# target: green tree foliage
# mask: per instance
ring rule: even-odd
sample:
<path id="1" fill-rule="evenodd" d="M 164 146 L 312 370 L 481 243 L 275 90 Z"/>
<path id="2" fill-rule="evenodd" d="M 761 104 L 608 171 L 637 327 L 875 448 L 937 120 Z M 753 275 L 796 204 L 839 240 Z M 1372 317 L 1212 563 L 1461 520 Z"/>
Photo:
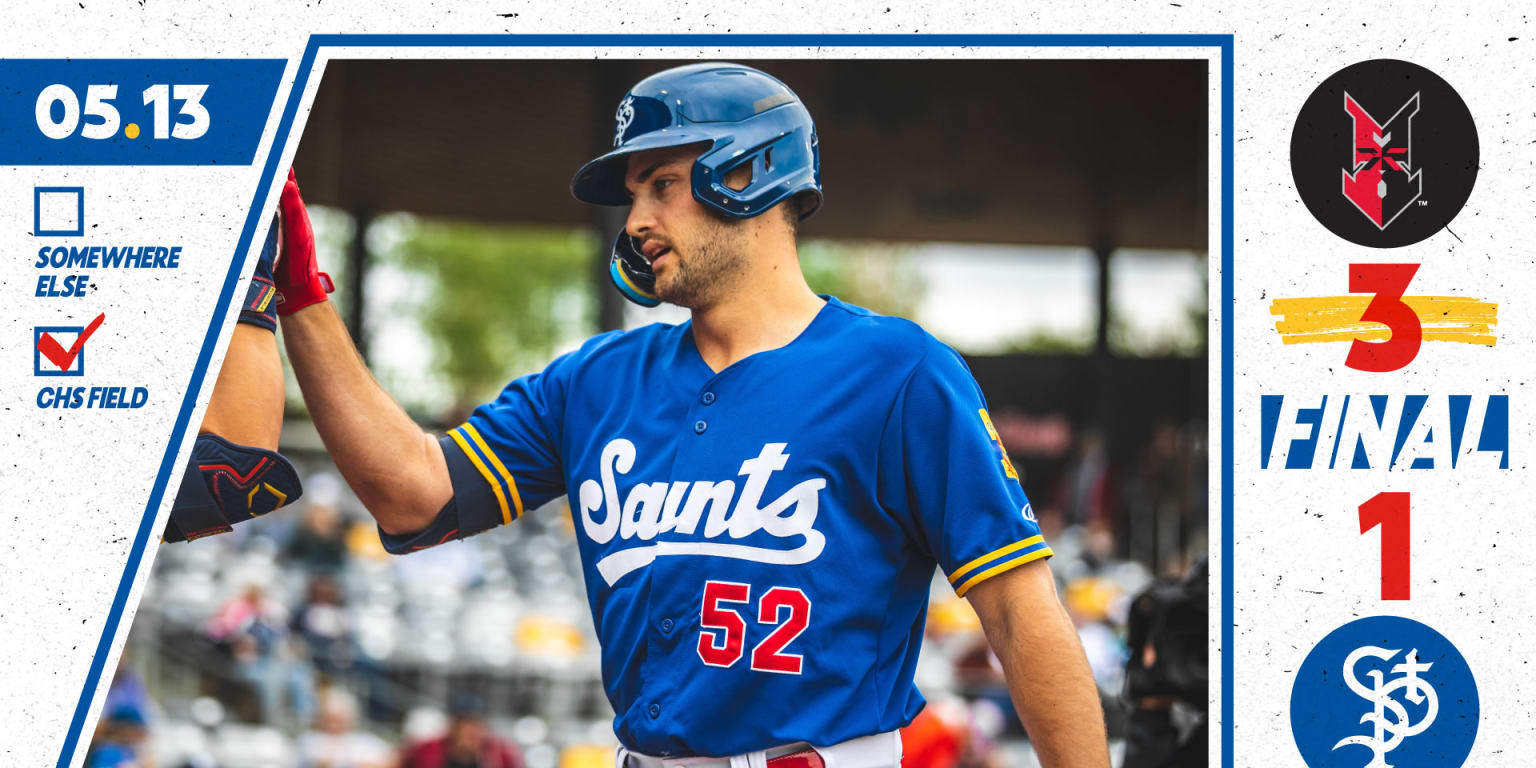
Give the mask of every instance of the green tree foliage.
<path id="1" fill-rule="evenodd" d="M 1129 357 L 1202 357 L 1207 354 L 1209 321 L 1208 297 L 1209 293 L 1209 277 L 1205 267 L 1207 255 L 1200 253 L 1187 257 L 1198 262 L 1201 288 L 1197 295 L 1188 298 L 1181 310 L 1183 326 L 1155 330 L 1133 327 L 1130 322 L 1112 309 L 1109 328 L 1109 345 L 1114 354 Z"/>
<path id="2" fill-rule="evenodd" d="M 924 292 L 924 286 L 916 270 L 911 267 L 911 255 L 899 245 L 808 240 L 801 243 L 799 252 L 802 271 L 810 287 L 818 293 L 834 295 L 845 301 L 883 314 L 913 319 Z"/>
<path id="3" fill-rule="evenodd" d="M 491 398 L 513 377 L 541 368 L 553 358 L 559 345 L 592 331 L 593 309 L 591 263 L 598 246 L 588 233 L 554 228 L 492 226 L 465 222 L 412 218 L 402 228 L 402 238 L 376 255 L 382 260 L 428 281 L 431 288 L 419 311 L 419 325 L 434 345 L 433 362 L 451 390 L 454 410 L 461 413 Z"/>
<path id="4" fill-rule="evenodd" d="M 1083 355 L 1092 352 L 1095 343 L 1090 331 L 1085 334 L 1075 334 L 1043 330 L 1006 340 L 1001 350 L 1006 354 L 1035 355 L 1049 356 L 1058 355 Z"/>
<path id="5" fill-rule="evenodd" d="M 374 265 L 368 280 L 370 328 L 381 318 L 397 328 L 402 322 L 418 328 L 427 349 L 390 349 L 372 333 L 371 362 L 382 383 L 401 404 L 427 422 L 450 423 L 494 396 L 511 378 L 543 368 L 557 353 L 595 332 L 596 291 L 613 289 L 596 281 L 592 262 L 599 247 L 595 236 L 587 231 L 527 226 L 501 226 L 392 214 L 375 219 L 367 234 Z M 906 249 L 888 245 L 805 240 L 801 247 L 802 268 L 812 288 L 884 314 L 913 317 L 924 290 Z M 350 300 L 343 274 L 354 224 L 346 213 L 312 206 L 322 265 L 337 279 L 339 290 L 332 298 L 340 311 Z M 378 290 L 380 277 L 398 283 L 402 274 L 411 282 L 406 297 L 393 299 Z M 298 413 L 304 406 L 289 372 L 289 407 Z"/>

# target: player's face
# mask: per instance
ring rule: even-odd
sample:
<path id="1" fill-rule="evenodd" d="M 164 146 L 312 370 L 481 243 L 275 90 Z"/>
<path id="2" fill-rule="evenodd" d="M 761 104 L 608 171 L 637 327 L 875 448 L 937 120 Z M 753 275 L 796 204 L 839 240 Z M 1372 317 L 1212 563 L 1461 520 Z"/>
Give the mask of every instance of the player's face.
<path id="1" fill-rule="evenodd" d="M 692 165 L 700 150 L 697 145 L 640 152 L 630 156 L 625 184 L 633 200 L 625 228 L 649 261 L 656 275 L 655 292 L 664 301 L 692 309 L 710 307 L 729 291 L 746 267 L 747 235 L 743 227 L 714 213 L 693 198 L 691 187 Z"/>

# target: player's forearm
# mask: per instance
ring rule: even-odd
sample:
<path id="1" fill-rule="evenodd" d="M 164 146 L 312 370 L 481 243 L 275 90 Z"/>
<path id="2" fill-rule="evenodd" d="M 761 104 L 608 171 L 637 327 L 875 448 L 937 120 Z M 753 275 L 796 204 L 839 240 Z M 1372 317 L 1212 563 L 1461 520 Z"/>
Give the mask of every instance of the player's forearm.
<path id="1" fill-rule="evenodd" d="M 1003 662 L 1011 696 L 1044 768 L 1104 768 L 1110 764 L 1101 701 L 1088 663 L 1070 619 L 1063 609 L 1051 625 L 1011 633 L 1013 637 L 1002 642 L 1013 646 Z"/>
<path id="2" fill-rule="evenodd" d="M 241 322 L 236 325 L 199 431 L 218 435 L 235 443 L 274 451 L 278 449 L 283 415 L 284 389 L 282 367 L 273 333 L 265 328 Z"/>
<path id="3" fill-rule="evenodd" d="M 1044 560 L 998 576 L 972 590 L 971 597 L 982 619 L 988 641 L 1001 661 L 1012 699 L 1044 768 L 1106 768 L 1110 764 L 1101 702 L 1085 653 L 1069 616 L 1061 605 Z"/>
<path id="4" fill-rule="evenodd" d="M 320 302 L 281 319 L 286 349 L 311 417 L 331 457 L 354 492 L 387 533 L 409 533 L 425 527 L 452 495 L 446 464 L 436 439 L 422 430 L 374 380 L 356 350 L 344 326 L 329 302 Z"/>

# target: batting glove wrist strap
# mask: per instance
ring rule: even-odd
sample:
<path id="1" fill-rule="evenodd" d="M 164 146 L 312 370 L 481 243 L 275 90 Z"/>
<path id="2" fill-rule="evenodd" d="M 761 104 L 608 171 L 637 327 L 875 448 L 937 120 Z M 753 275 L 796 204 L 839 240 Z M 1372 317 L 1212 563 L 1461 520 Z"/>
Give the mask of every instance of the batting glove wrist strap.
<path id="1" fill-rule="evenodd" d="M 245 301 L 241 308 L 239 322 L 257 326 L 275 332 L 277 321 L 276 308 L 277 304 L 274 277 L 274 266 L 277 254 L 277 222 L 274 218 L 250 281 Z"/>

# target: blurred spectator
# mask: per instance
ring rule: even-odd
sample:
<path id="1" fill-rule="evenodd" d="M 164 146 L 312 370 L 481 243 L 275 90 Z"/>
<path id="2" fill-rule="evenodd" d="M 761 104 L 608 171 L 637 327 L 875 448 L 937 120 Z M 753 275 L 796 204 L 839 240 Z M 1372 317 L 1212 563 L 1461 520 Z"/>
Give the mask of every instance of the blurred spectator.
<path id="1" fill-rule="evenodd" d="M 1119 595 L 1119 590 L 1112 582 L 1098 578 L 1081 578 L 1067 585 L 1063 601 L 1077 629 L 1096 682 L 1103 693 L 1111 695 L 1119 692 L 1123 678 L 1127 652 L 1115 630 L 1107 621 L 1110 605 Z"/>
<path id="2" fill-rule="evenodd" d="M 1198 454 L 1198 441 L 1191 439 L 1172 422 L 1163 421 L 1156 426 L 1126 484 L 1125 520 L 1120 523 L 1122 542 L 1120 551 L 1133 559 L 1147 564 L 1155 574 L 1182 573 L 1187 562 L 1180 548 L 1190 542 L 1196 528 L 1204 528 L 1204 506 L 1197 504 L 1194 495 L 1205 495 L 1204 480 L 1197 475 L 1193 464 L 1205 462 Z"/>
<path id="3" fill-rule="evenodd" d="M 314 710 L 314 684 L 311 667 L 292 659 L 285 641 L 288 633 L 288 611 L 281 603 L 267 595 L 259 583 L 251 582 L 208 621 L 207 635 L 229 654 L 236 678 L 255 689 L 260 707 L 261 722 L 276 722 L 285 688 L 291 693 L 294 717 L 301 722 L 309 720 Z"/>
<path id="4" fill-rule="evenodd" d="M 937 702 L 930 702 L 911 723 L 900 731 L 903 755 L 901 768 L 954 768 L 959 764 L 964 746 L 966 727 L 963 721 L 955 723 L 942 716 Z"/>
<path id="5" fill-rule="evenodd" d="M 1113 493 L 1112 473 L 1109 454 L 1102 435 L 1096 430 L 1089 429 L 1084 431 L 1062 477 L 1056 506 L 1063 510 L 1065 524 L 1069 526 L 1099 523 L 1108 523 L 1117 505 Z"/>
<path id="6" fill-rule="evenodd" d="M 332 573 L 340 570 L 346 562 L 346 550 L 344 521 L 339 509 L 341 493 L 339 481 L 330 472 L 320 472 L 306 478 L 304 499 L 307 504 L 301 521 L 288 543 L 284 555 L 310 570 Z"/>
<path id="7" fill-rule="evenodd" d="M 102 711 L 111 713 L 126 709 L 131 709 L 137 712 L 147 726 L 153 705 L 143 681 L 137 672 L 130 666 L 128 653 L 126 649 L 120 658 L 103 704 Z"/>
<path id="8" fill-rule="evenodd" d="M 357 704 L 350 694 L 331 688 L 321 698 L 314 729 L 306 732 L 300 737 L 299 756 L 301 768 L 388 768 L 392 759 L 391 750 L 385 741 L 367 732 L 355 729 L 357 714 Z"/>
<path id="9" fill-rule="evenodd" d="M 450 720 L 447 731 L 443 736 L 416 744 L 402 755 L 398 768 L 523 768 L 522 756 L 511 743 L 496 736 L 485 722 L 485 707 L 480 697 L 462 693 L 455 696 L 449 706 Z"/>
<path id="10" fill-rule="evenodd" d="M 333 678 L 351 667 L 353 656 L 353 637 L 350 619 L 343 604 L 341 590 L 334 577 L 322 573 L 309 582 L 305 603 L 296 612 L 293 623 L 293 631 L 318 673 Z"/>
<path id="11" fill-rule="evenodd" d="M 150 768 L 144 751 L 147 735 L 146 721 L 141 710 L 129 705 L 112 710 L 98 730 L 96 739 L 91 746 L 84 763 L 85 768 Z"/>

